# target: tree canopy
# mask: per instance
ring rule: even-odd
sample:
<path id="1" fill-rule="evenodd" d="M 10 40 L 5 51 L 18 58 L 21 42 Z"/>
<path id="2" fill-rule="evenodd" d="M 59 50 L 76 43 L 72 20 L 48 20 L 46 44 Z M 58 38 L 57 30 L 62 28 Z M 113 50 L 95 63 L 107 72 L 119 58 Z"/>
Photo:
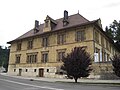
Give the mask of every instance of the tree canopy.
<path id="1" fill-rule="evenodd" d="M 8 66 L 9 56 L 9 49 L 7 49 L 7 46 L 4 50 L 0 45 L 0 66 L 3 66 L 7 71 Z"/>
<path id="2" fill-rule="evenodd" d="M 118 77 L 120 77 L 120 55 L 115 55 L 112 60 L 113 70 Z"/>
<path id="3" fill-rule="evenodd" d="M 115 20 L 112 22 L 113 23 L 108 26 L 106 26 L 105 31 L 108 36 L 114 41 L 115 41 L 115 45 L 119 48 L 120 51 L 120 21 Z"/>
<path id="4" fill-rule="evenodd" d="M 109 25 L 109 28 L 107 25 L 105 30 L 106 32 L 112 39 L 116 41 L 120 41 L 120 21 L 115 20 L 112 22 L 113 23 Z"/>
<path id="5" fill-rule="evenodd" d="M 90 75 L 89 74 L 92 69 L 90 67 L 92 59 L 91 60 L 90 54 L 85 51 L 84 47 L 76 47 L 71 51 L 72 52 L 66 55 L 68 56 L 64 56 L 63 61 L 62 59 L 63 63 L 63 66 L 60 68 L 66 71 L 68 76 L 72 76 L 75 80 L 76 83 L 77 81 L 77 79 L 82 77 L 86 77 Z"/>

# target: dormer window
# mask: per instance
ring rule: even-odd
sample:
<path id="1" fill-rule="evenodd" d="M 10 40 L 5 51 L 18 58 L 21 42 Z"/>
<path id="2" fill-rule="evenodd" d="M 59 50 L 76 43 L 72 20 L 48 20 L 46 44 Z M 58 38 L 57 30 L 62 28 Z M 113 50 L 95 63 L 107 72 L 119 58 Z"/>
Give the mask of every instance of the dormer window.
<path id="1" fill-rule="evenodd" d="M 43 32 L 47 32 L 53 30 L 57 24 L 57 22 L 53 19 L 47 15 L 46 19 L 43 21 L 45 21 L 44 26 Z"/>
<path id="2" fill-rule="evenodd" d="M 49 21 L 47 19 L 45 22 L 45 27 L 49 27 L 48 26 Z"/>

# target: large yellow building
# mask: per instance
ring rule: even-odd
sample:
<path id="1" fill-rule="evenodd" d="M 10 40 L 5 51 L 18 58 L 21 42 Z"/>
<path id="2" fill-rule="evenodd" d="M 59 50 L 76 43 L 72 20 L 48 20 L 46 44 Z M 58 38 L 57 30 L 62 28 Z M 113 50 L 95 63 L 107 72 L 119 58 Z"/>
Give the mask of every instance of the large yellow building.
<path id="1" fill-rule="evenodd" d="M 63 56 L 71 52 L 71 50 L 75 47 L 84 46 L 87 52 L 89 52 L 93 58 L 93 69 L 94 67 L 96 68 L 92 70 L 95 76 L 95 73 L 99 73 L 101 71 L 101 67 L 105 67 L 104 70 L 108 67 L 110 67 L 111 66 L 105 62 L 110 62 L 110 57 L 111 57 L 116 53 L 118 53 L 117 49 L 114 45 L 113 41 L 106 35 L 102 28 L 101 20 L 99 19 L 92 21 L 90 21 L 85 18 L 78 13 L 70 16 L 68 16 L 68 13 L 65 9 L 63 18 L 62 18 L 55 20 L 48 16 L 46 18 L 44 23 L 39 25 L 39 21 L 35 20 L 35 27 L 26 33 L 14 40 L 7 43 L 11 44 L 10 51 L 10 55 L 8 73 L 12 75 L 32 76 L 45 77 L 56 77 L 60 71 L 60 67 L 62 64 L 61 59 L 62 61 Z"/>

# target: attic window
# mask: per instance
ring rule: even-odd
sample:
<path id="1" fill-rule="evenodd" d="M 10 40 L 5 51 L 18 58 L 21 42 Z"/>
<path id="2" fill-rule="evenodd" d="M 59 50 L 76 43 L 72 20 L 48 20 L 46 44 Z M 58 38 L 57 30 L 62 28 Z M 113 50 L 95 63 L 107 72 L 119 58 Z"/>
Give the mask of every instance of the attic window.
<path id="1" fill-rule="evenodd" d="M 48 27 L 48 21 L 45 21 L 45 27 Z"/>
<path id="2" fill-rule="evenodd" d="M 67 23 L 69 22 L 65 21 L 63 22 L 63 26 L 65 26 L 69 24 Z"/>

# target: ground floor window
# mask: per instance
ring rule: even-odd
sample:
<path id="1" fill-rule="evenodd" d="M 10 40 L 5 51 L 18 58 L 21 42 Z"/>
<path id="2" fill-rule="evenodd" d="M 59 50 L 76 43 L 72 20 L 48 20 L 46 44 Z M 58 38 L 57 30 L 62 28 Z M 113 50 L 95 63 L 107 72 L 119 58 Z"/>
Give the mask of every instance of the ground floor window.
<path id="1" fill-rule="evenodd" d="M 100 62 L 100 49 L 96 48 L 95 47 L 94 59 L 95 62 Z"/>
<path id="2" fill-rule="evenodd" d="M 101 49 L 95 48 L 94 58 L 94 62 L 106 62 L 110 61 L 110 54 L 109 54 L 103 49 Z"/>

